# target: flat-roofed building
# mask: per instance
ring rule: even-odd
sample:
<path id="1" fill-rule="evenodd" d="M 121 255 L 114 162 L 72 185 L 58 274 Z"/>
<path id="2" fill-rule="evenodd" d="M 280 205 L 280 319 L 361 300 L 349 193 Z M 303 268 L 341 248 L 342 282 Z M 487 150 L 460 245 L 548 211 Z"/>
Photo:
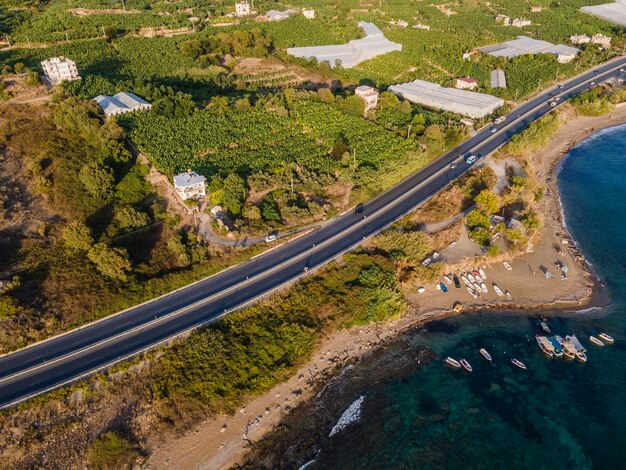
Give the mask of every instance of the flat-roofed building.
<path id="1" fill-rule="evenodd" d="M 481 93 L 444 87 L 437 84 L 421 80 L 416 80 L 411 82 L 390 86 L 387 90 L 400 97 L 421 105 L 465 115 L 474 118 L 480 118 L 491 114 L 505 103 L 502 99 L 489 95 Z"/>
<path id="2" fill-rule="evenodd" d="M 583 44 L 592 42 L 591 41 L 591 36 L 585 35 L 572 35 L 574 36 L 570 36 L 570 41 L 575 45 Z"/>
<path id="3" fill-rule="evenodd" d="M 378 102 L 379 94 L 378 90 L 370 86 L 365 85 L 361 85 L 355 89 L 355 95 L 361 98 L 365 101 L 366 106 L 365 110 L 366 112 L 370 110 L 375 108 Z"/>
<path id="4" fill-rule="evenodd" d="M 506 77 L 504 71 L 499 69 L 491 70 L 490 84 L 491 88 L 507 88 Z"/>
<path id="5" fill-rule="evenodd" d="M 601 34 L 596 34 L 591 37 L 591 42 L 594 44 L 598 44 L 602 46 L 602 47 L 609 48 L 611 44 L 611 37 Z"/>
<path id="6" fill-rule="evenodd" d="M 121 92 L 113 96 L 99 95 L 93 99 L 103 110 L 106 116 L 112 116 L 142 110 L 149 110 L 153 105 L 134 94 L 129 92 Z"/>
<path id="7" fill-rule="evenodd" d="M 41 64 L 44 74 L 50 83 L 55 84 L 65 80 L 70 81 L 79 80 L 80 78 L 75 62 L 64 57 L 55 57 L 42 61 Z"/>
<path id="8" fill-rule="evenodd" d="M 188 170 L 188 171 L 180 174 L 173 177 L 174 187 L 177 193 L 183 201 L 190 199 L 203 199 L 206 195 L 206 184 L 205 186 L 206 178 L 203 176 L 198 174 L 194 171 Z"/>
<path id="9" fill-rule="evenodd" d="M 236 3 L 235 4 L 235 16 L 240 17 L 248 16 L 252 14 L 250 6 L 251 5 L 247 2 L 238 2 Z"/>
<path id="10" fill-rule="evenodd" d="M 302 12 L 303 16 L 308 19 L 315 19 L 315 10 L 313 9 L 303 9 Z"/>
<path id="11" fill-rule="evenodd" d="M 264 18 L 270 21 L 279 21 L 287 19 L 292 16 L 297 14 L 298 12 L 292 9 L 285 10 L 287 11 L 270 10 L 265 13 Z"/>

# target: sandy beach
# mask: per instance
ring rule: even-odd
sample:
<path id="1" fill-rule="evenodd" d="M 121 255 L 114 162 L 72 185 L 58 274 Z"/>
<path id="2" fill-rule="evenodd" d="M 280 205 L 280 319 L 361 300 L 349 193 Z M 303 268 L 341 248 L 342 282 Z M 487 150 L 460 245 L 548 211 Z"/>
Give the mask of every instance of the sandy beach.
<path id="1" fill-rule="evenodd" d="M 149 443 L 153 451 L 147 462 L 150 468 L 205 469 L 227 468 L 242 462 L 250 446 L 278 426 L 285 414 L 308 399 L 331 377 L 352 361 L 356 361 L 383 343 L 416 326 L 451 313 L 454 304 L 460 301 L 464 311 L 488 310 L 574 310 L 608 302 L 607 298 L 593 288 L 597 281 L 589 266 L 576 249 L 563 224 L 555 173 L 558 163 L 571 147 L 596 131 L 626 122 L 626 106 L 621 106 L 602 117 L 570 117 L 559 129 L 544 148 L 533 155 L 532 162 L 538 179 L 546 184 L 545 196 L 541 203 L 544 228 L 540 237 L 532 241 L 532 251 L 513 258 L 503 254 L 497 259 L 477 262 L 472 251 L 472 244 L 460 237 L 457 250 L 442 250 L 442 257 L 455 260 L 445 271 L 457 275 L 482 266 L 487 275 L 488 293 L 474 300 L 464 287 L 457 289 L 451 284 L 446 295 L 432 285 L 424 285 L 425 293 L 414 292 L 407 295 L 408 306 L 406 315 L 392 322 L 337 331 L 322 338 L 314 355 L 290 378 L 261 396 L 251 398 L 246 405 L 232 415 L 219 415 L 203 422 L 182 436 L 161 436 L 161 441 Z M 492 286 L 494 281 L 502 290 L 511 292 L 511 299 L 497 296 Z M 567 279 L 562 281 L 560 266 L 567 266 Z M 502 261 L 508 261 L 513 269 L 506 269 Z M 555 278 L 548 279 L 543 271 L 549 271 Z"/>

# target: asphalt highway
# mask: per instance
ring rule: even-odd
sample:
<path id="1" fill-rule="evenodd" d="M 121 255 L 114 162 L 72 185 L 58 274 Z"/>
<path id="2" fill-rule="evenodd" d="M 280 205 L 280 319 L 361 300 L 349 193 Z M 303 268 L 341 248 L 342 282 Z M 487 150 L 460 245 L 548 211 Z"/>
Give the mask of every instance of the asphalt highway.
<path id="1" fill-rule="evenodd" d="M 626 57 L 619 57 L 562 83 L 562 88 L 551 88 L 513 110 L 499 126 L 490 125 L 465 142 L 354 211 L 344 214 L 315 231 L 302 236 L 252 259 L 182 289 L 77 329 L 0 357 L 0 408 L 6 408 L 79 379 L 176 337 L 192 329 L 215 320 L 260 298 L 325 264 L 391 224 L 427 200 L 480 162 L 468 166 L 464 158 L 468 154 L 488 155 L 530 124 L 553 109 L 549 102 L 555 101 L 555 108 L 569 98 L 603 81 L 621 74 L 620 67 L 626 67 Z"/>

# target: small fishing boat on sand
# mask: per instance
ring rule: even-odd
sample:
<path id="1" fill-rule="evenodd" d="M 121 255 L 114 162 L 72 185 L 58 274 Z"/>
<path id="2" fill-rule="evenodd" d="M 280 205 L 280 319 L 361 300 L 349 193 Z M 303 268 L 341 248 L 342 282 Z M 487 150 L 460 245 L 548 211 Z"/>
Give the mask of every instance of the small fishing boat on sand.
<path id="1" fill-rule="evenodd" d="M 461 360 L 460 358 L 460 363 L 465 370 L 472 373 L 473 369 L 472 367 L 466 359 L 462 358 Z"/>
<path id="2" fill-rule="evenodd" d="M 467 287 L 473 288 L 473 284 L 469 281 L 465 275 L 463 275 L 462 274 L 461 279 Z"/>
<path id="3" fill-rule="evenodd" d="M 487 277 L 484 270 L 482 268 L 478 268 L 480 269 L 478 270 L 480 275 L 483 279 L 487 279 Z"/>
<path id="4" fill-rule="evenodd" d="M 488 291 L 486 284 L 484 282 L 480 284 L 481 291 L 484 293 L 487 293 Z"/>
<path id="5" fill-rule="evenodd" d="M 467 287 L 467 290 L 470 295 L 475 299 L 478 299 L 479 296 L 478 295 L 473 288 L 469 287 Z"/>
<path id="6" fill-rule="evenodd" d="M 498 296 L 503 296 L 504 294 L 497 284 L 496 283 L 492 283 L 494 290 Z"/>
<path id="7" fill-rule="evenodd" d="M 482 277 L 476 272 L 474 272 L 473 275 L 477 283 L 481 284 L 483 281 Z"/>
<path id="8" fill-rule="evenodd" d="M 446 282 L 450 285 L 451 285 L 453 281 L 452 280 L 448 275 L 444 275 L 443 277 Z"/>
<path id="9" fill-rule="evenodd" d="M 480 353 L 487 361 L 492 362 L 492 357 L 485 348 L 481 348 L 479 351 Z"/>
<path id="10" fill-rule="evenodd" d="M 512 270 L 512 266 L 507 262 L 503 262 L 504 267 L 508 270 L 510 271 Z"/>
<path id="11" fill-rule="evenodd" d="M 591 342 L 600 347 L 604 347 L 605 345 L 603 342 L 594 336 L 590 336 L 589 338 L 590 342 Z"/>
<path id="12" fill-rule="evenodd" d="M 524 363 L 523 363 L 517 359 L 513 358 L 512 357 L 511 361 L 514 365 L 523 370 L 527 370 L 527 368 Z"/>
<path id="13" fill-rule="evenodd" d="M 477 293 L 481 293 L 482 291 L 481 286 L 476 283 L 474 283 L 473 287 Z"/>
<path id="14" fill-rule="evenodd" d="M 455 287 L 456 288 L 460 288 L 461 286 L 458 276 L 456 274 L 453 276 L 453 280 Z"/>
<path id="15" fill-rule="evenodd" d="M 505 293 L 508 300 L 511 300 L 512 298 L 512 296 L 510 292 L 508 291 L 505 292 Z"/>
<path id="16" fill-rule="evenodd" d="M 614 343 L 614 339 L 609 335 L 603 332 L 598 334 L 599 338 L 604 342 L 610 344 Z"/>
<path id="17" fill-rule="evenodd" d="M 461 364 L 456 360 L 450 357 L 447 357 L 445 360 L 446 364 L 447 364 L 454 368 L 460 368 L 461 366 Z"/>
<path id="18" fill-rule="evenodd" d="M 440 282 L 439 284 L 440 288 L 443 293 L 447 293 L 448 289 L 447 288 L 443 282 Z"/>
<path id="19" fill-rule="evenodd" d="M 476 281 L 475 277 L 472 275 L 473 274 L 468 272 L 466 275 L 468 280 L 473 283 L 476 283 Z"/>
<path id="20" fill-rule="evenodd" d="M 535 337 L 538 344 L 542 352 L 546 355 L 551 358 L 554 357 L 554 347 L 547 337 L 543 336 L 537 334 Z"/>

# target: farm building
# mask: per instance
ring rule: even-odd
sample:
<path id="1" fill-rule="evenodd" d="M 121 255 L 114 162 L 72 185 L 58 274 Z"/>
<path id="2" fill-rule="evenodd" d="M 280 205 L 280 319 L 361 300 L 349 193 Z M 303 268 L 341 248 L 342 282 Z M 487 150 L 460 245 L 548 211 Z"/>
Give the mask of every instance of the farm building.
<path id="1" fill-rule="evenodd" d="M 235 16 L 240 17 L 248 16 L 253 14 L 253 11 L 251 9 L 250 4 L 246 1 L 244 2 L 239 2 L 235 3 Z"/>
<path id="2" fill-rule="evenodd" d="M 189 170 L 173 177 L 174 187 L 176 192 L 183 201 L 189 199 L 203 199 L 206 195 L 206 190 L 205 185 L 206 179 L 203 175 L 199 175 L 194 171 Z"/>
<path id="3" fill-rule="evenodd" d="M 304 47 L 288 48 L 287 51 L 290 55 L 307 59 L 314 58 L 321 62 L 327 62 L 332 68 L 339 63 L 345 68 L 353 67 L 361 62 L 389 52 L 402 50 L 402 45 L 388 40 L 378 28 L 372 23 L 362 21 L 358 24 L 364 31 L 366 35 L 365 38 L 350 41 L 348 44 L 339 45 Z"/>
<path id="4" fill-rule="evenodd" d="M 303 16 L 308 19 L 314 19 L 315 17 L 315 10 L 313 9 L 303 9 L 302 12 Z"/>
<path id="5" fill-rule="evenodd" d="M 146 101 L 134 94 L 129 92 L 121 92 L 113 96 L 99 95 L 93 99 L 103 110 L 106 116 L 112 116 L 140 110 L 148 110 L 153 106 Z"/>
<path id="6" fill-rule="evenodd" d="M 456 79 L 456 82 L 455 87 L 458 89 L 474 90 L 478 87 L 478 83 L 475 79 L 468 77 L 461 77 Z"/>
<path id="7" fill-rule="evenodd" d="M 606 21 L 617 24 L 622 26 L 626 26 L 626 0 L 619 0 L 612 3 L 582 7 L 580 11 L 600 18 Z"/>
<path id="8" fill-rule="evenodd" d="M 48 81 L 52 84 L 56 84 L 64 80 L 71 81 L 80 79 L 75 62 L 64 57 L 55 57 L 41 62 L 41 63 L 44 74 Z"/>
<path id="9" fill-rule="evenodd" d="M 451 88 L 446 88 L 434 83 L 420 80 L 391 86 L 387 89 L 398 96 L 417 104 L 465 115 L 474 118 L 480 118 L 492 113 L 505 103 L 502 99 L 486 94 Z"/>
<path id="10" fill-rule="evenodd" d="M 270 21 L 280 21 L 286 19 L 292 16 L 297 14 L 297 11 L 292 9 L 285 10 L 287 11 L 270 10 L 265 13 L 264 18 Z"/>
<path id="11" fill-rule="evenodd" d="M 375 108 L 377 104 L 379 96 L 379 92 L 374 88 L 370 86 L 365 85 L 361 85 L 355 89 L 355 95 L 361 98 L 365 101 L 366 106 L 365 110 L 366 112 L 370 110 Z"/>
<path id="12" fill-rule="evenodd" d="M 499 69 L 491 70 L 490 84 L 491 88 L 507 88 L 506 77 L 504 71 Z"/>
<path id="13" fill-rule="evenodd" d="M 574 57 L 578 54 L 579 49 L 561 44 L 555 45 L 549 42 L 535 39 L 525 36 L 518 36 L 516 39 L 478 49 L 482 52 L 497 57 L 511 58 L 523 55 L 547 53 L 565 57 Z"/>

